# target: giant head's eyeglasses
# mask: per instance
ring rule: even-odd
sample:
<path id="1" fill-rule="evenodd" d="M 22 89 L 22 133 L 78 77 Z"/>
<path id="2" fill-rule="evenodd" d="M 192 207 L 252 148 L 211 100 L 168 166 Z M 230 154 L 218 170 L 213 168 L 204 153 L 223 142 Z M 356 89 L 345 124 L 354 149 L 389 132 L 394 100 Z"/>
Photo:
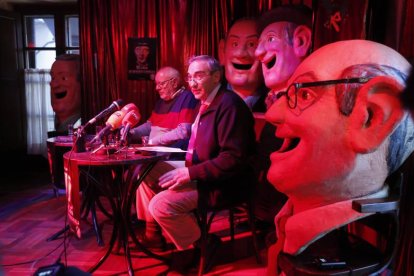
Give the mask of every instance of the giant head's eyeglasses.
<path id="1" fill-rule="evenodd" d="M 299 102 L 299 106 L 302 110 L 310 106 L 316 101 L 316 97 L 310 97 L 309 92 L 305 88 L 321 86 L 341 84 L 349 84 L 356 83 L 360 84 L 368 82 L 372 78 L 364 77 L 358 78 L 351 78 L 331 80 L 319 81 L 311 82 L 293 83 L 289 85 L 286 91 L 282 91 L 277 93 L 272 96 L 272 100 L 273 102 L 279 99 L 283 96 L 286 96 L 287 101 L 289 108 L 294 109 L 298 106 L 298 100 Z"/>

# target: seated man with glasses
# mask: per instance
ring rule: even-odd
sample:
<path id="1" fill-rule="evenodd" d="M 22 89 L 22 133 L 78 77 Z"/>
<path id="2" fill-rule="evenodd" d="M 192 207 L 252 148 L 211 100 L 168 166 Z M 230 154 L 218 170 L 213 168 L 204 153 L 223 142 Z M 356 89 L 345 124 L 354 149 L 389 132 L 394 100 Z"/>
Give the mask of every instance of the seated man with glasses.
<path id="1" fill-rule="evenodd" d="M 191 58 L 189 62 L 188 73 L 186 80 L 195 98 L 201 101 L 201 106 L 192 128 L 186 161 L 158 162 L 137 190 L 137 211 L 144 215 L 148 225 L 152 225 L 151 221 L 157 221 L 164 232 L 180 251 L 192 246 L 200 237 L 200 229 L 193 211 L 197 208 L 198 198 L 197 185 L 209 185 L 225 198 L 236 199 L 240 198 L 250 185 L 249 181 L 252 171 L 249 160 L 255 150 L 254 119 L 248 107 L 238 95 L 225 89 L 221 84 L 222 73 L 220 63 L 212 57 L 203 55 Z M 213 252 L 218 246 L 220 241 L 217 237 L 209 240 L 213 243 L 208 245 L 210 252 L 206 263 L 211 264 L 209 257 L 213 256 Z M 150 238 L 156 238 L 154 230 Z M 158 231 L 158 239 L 162 238 Z M 151 229 L 147 229 L 146 234 Z"/>
<path id="2" fill-rule="evenodd" d="M 160 98 L 156 103 L 153 111 L 148 121 L 135 128 L 131 129 L 129 135 L 130 142 L 140 143 L 143 136 L 149 136 L 149 145 L 159 145 L 170 146 L 176 144 L 175 146 L 186 147 L 185 141 L 189 139 L 191 131 L 191 126 L 197 113 L 198 101 L 194 97 L 192 93 L 183 86 L 181 75 L 177 70 L 171 67 L 163 67 L 157 71 L 155 78 L 156 89 L 159 94 Z"/>
<path id="3" fill-rule="evenodd" d="M 175 68 L 169 67 L 163 67 L 157 71 L 155 78 L 156 89 L 159 94 L 160 98 L 156 103 L 153 111 L 148 121 L 130 130 L 128 137 L 130 143 L 141 143 L 141 137 L 148 136 L 148 145 L 158 145 L 178 147 L 186 150 L 191 131 L 191 126 L 198 112 L 199 102 L 189 90 L 184 87 L 182 78 L 179 72 Z M 140 238 L 142 243 L 147 247 L 153 249 L 163 248 L 164 244 L 161 238 L 159 238 L 159 225 L 153 220 L 147 220 L 145 211 L 141 208 L 142 202 L 137 196 L 137 218 L 142 221 L 146 221 L 146 232 L 143 238 Z M 136 180 L 135 176 L 141 174 L 141 166 L 136 166 L 134 170 L 132 181 Z"/>
<path id="4" fill-rule="evenodd" d="M 268 263 L 268 275 L 277 275 L 277 256 L 280 251 L 293 255 L 298 255 L 305 251 L 313 250 L 335 229 L 374 214 L 354 211 L 351 206 L 353 199 L 386 197 L 388 193 L 388 186 L 385 182 L 386 177 L 397 169 L 414 149 L 413 122 L 408 113 L 402 109 L 398 96 L 403 90 L 410 65 L 399 53 L 388 47 L 374 42 L 362 40 L 351 40 L 333 43 L 320 48 L 303 61 L 289 80 L 287 90 L 278 94 L 276 100 L 266 114 L 266 119 L 277 127 L 275 135 L 284 140 L 282 147 L 270 155 L 271 165 L 268 174 L 268 179 L 277 189 L 288 196 L 288 201 L 275 218 L 278 240 L 276 244 L 269 249 L 269 255 L 273 261 Z"/>

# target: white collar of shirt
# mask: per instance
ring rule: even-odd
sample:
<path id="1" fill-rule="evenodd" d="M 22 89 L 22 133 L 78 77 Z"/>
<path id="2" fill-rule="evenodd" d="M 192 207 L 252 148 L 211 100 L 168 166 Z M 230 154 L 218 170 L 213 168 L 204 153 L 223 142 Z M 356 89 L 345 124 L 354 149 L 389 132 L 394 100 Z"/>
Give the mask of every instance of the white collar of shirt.
<path id="1" fill-rule="evenodd" d="M 388 186 L 386 185 L 380 191 L 365 197 L 357 198 L 315 208 L 304 211 L 293 215 L 293 205 L 289 199 L 275 218 L 276 229 L 277 233 L 284 231 L 285 233 L 285 239 L 283 247 L 283 252 L 295 255 L 299 254 L 305 250 L 310 244 L 319 239 L 331 231 L 339 227 L 350 223 L 366 216 L 372 215 L 372 213 L 360 213 L 357 211 L 352 209 L 352 201 L 354 200 L 366 198 L 385 198 L 388 194 Z M 278 227 L 279 221 L 284 217 L 288 217 L 285 225 L 285 229 L 281 229 Z"/>
<path id="2" fill-rule="evenodd" d="M 175 92 L 174 93 L 173 95 L 172 93 L 171 100 L 173 99 L 182 92 L 183 92 L 185 88 L 184 87 L 183 85 L 181 88 L 180 88 Z"/>

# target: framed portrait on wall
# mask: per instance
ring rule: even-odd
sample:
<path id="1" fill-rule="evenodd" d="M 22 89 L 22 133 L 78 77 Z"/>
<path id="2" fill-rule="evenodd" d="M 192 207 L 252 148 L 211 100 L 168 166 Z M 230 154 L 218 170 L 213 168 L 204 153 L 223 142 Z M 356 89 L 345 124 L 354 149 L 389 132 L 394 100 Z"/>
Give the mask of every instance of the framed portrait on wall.
<path id="1" fill-rule="evenodd" d="M 149 80 L 153 80 L 155 76 L 156 68 L 156 38 L 128 38 L 128 79 L 133 80 L 145 79 Z"/>

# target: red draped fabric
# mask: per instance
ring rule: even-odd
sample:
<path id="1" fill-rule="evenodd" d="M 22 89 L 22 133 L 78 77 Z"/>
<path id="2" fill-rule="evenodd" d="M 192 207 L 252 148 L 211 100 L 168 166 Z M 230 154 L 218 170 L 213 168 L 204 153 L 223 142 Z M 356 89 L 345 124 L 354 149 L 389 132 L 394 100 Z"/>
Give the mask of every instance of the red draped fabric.
<path id="1" fill-rule="evenodd" d="M 127 103 L 134 102 L 140 109 L 143 120 L 148 118 L 158 97 L 153 80 L 128 80 L 128 37 L 148 37 L 157 39 L 157 68 L 164 66 L 174 66 L 184 74 L 186 69 L 186 61 L 191 55 L 208 54 L 218 58 L 218 42 L 223 37 L 232 21 L 237 18 L 249 16 L 257 16 L 265 11 L 282 4 L 293 3 L 301 3 L 311 6 L 317 6 L 315 37 L 315 49 L 331 41 L 354 38 L 365 38 L 366 13 L 368 0 L 295 0 L 253 0 L 249 1 L 227 0 L 112 0 L 79 0 L 81 48 L 83 71 L 83 101 L 82 113 L 83 121 L 92 117 L 120 97 Z M 410 24 L 402 24 L 397 49 L 407 57 L 413 56 L 413 0 L 404 0 L 404 8 L 401 15 L 402 21 Z M 334 4 L 342 11 L 340 22 L 335 14 Z"/>
<path id="2" fill-rule="evenodd" d="M 217 57 L 218 47 L 218 42 L 224 35 L 230 23 L 236 18 L 247 16 L 257 16 L 262 12 L 284 3 L 300 3 L 304 1 L 283 1 L 261 0 L 246 1 L 226 0 L 193 1 L 179 0 L 79 0 L 81 46 L 83 73 L 83 120 L 91 118 L 115 100 L 122 97 L 126 103 L 133 102 L 139 106 L 143 120 L 148 119 L 157 97 L 153 80 L 127 80 L 128 37 L 148 37 L 157 39 L 157 68 L 164 66 L 174 66 L 184 74 L 186 69 L 186 61 L 191 56 L 201 54 L 208 54 Z"/>
<path id="3" fill-rule="evenodd" d="M 338 0 L 334 1 L 327 0 L 316 1 L 317 8 L 314 38 L 314 51 L 326 44 L 340 40 L 355 39 L 365 39 L 366 35 L 365 33 L 366 15 L 368 4 L 368 0 Z"/>
<path id="4" fill-rule="evenodd" d="M 397 14 L 397 18 L 401 19 L 399 27 L 400 27 L 399 32 L 399 43 L 397 49 L 401 54 L 410 60 L 413 65 L 414 63 L 414 0 L 404 0 L 400 2 L 402 3 L 402 7 L 400 10 L 400 14 Z"/>

